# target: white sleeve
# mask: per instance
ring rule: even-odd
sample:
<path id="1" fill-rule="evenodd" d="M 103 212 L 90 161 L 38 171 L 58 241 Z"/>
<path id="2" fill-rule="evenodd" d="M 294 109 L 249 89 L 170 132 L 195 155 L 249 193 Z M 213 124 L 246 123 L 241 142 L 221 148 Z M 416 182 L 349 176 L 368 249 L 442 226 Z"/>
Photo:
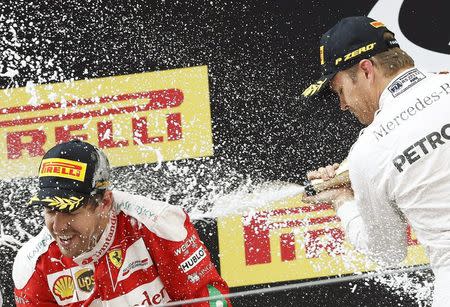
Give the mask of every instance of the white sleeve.
<path id="1" fill-rule="evenodd" d="M 365 231 L 364 224 L 355 201 L 353 200 L 345 203 L 337 209 L 337 216 L 341 219 L 341 223 L 344 228 L 345 233 L 348 240 L 356 249 L 365 254 L 369 253 L 368 252 L 368 244 L 367 231 Z"/>
<path id="2" fill-rule="evenodd" d="M 380 182 L 374 183 L 366 176 L 360 174 L 370 174 L 370 170 L 359 171 L 357 163 L 350 163 L 350 176 L 355 196 L 355 200 L 344 204 L 339 208 L 337 213 L 341 220 L 348 240 L 353 244 L 355 248 L 380 264 L 389 266 L 394 265 L 401 261 L 406 257 L 407 251 L 407 238 L 406 233 L 407 225 L 401 213 L 396 209 L 395 205 L 391 204 L 379 187 L 386 183 Z"/>

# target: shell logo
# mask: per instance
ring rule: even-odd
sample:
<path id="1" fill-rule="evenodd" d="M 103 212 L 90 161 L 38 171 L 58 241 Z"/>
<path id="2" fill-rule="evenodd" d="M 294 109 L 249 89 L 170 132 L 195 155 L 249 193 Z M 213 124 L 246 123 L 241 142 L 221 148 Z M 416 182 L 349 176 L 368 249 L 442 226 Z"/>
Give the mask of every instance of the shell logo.
<path id="1" fill-rule="evenodd" d="M 56 280 L 53 287 L 53 292 L 62 300 L 68 299 L 73 297 L 74 291 L 74 282 L 72 277 L 68 275 L 63 275 Z"/>

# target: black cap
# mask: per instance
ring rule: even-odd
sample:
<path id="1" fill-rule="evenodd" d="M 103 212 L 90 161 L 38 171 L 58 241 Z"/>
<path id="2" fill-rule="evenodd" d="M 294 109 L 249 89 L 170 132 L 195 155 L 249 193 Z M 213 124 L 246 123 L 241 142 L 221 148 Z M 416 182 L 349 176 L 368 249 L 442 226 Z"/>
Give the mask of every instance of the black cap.
<path id="1" fill-rule="evenodd" d="M 303 91 L 302 98 L 308 98 L 314 96 L 324 89 L 326 84 L 334 77 L 337 72 L 347 69 L 358 63 L 361 59 L 367 59 L 377 54 L 394 47 L 399 47 L 398 43 L 395 39 L 385 40 L 383 36 L 385 32 L 393 33 L 386 28 L 383 23 L 364 16 L 357 16 L 355 17 L 348 17 L 341 20 L 321 37 L 319 53 L 322 72 L 322 77 Z"/>
<path id="2" fill-rule="evenodd" d="M 37 195 L 33 196 L 29 203 L 32 205 L 42 205 L 60 212 L 72 212 L 84 205 L 91 196 L 106 190 L 109 185 L 110 169 L 109 162 L 105 154 L 96 147 L 88 143 L 78 140 L 73 140 L 68 142 L 62 143 L 50 149 L 43 157 L 39 170 L 39 189 Z"/>

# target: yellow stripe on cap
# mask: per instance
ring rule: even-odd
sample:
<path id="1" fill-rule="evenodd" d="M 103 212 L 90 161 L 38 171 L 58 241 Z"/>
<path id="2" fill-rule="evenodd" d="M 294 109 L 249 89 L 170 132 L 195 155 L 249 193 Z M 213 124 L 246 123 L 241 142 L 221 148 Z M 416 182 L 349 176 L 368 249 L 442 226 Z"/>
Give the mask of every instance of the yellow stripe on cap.
<path id="1" fill-rule="evenodd" d="M 69 160 L 65 159 L 57 158 L 49 158 L 42 161 L 41 167 L 39 173 L 39 177 L 51 176 L 71 179 L 79 181 L 84 182 L 87 167 L 86 163 Z"/>
<path id="2" fill-rule="evenodd" d="M 323 65 L 325 64 L 324 55 L 324 46 L 320 46 L 320 64 Z"/>

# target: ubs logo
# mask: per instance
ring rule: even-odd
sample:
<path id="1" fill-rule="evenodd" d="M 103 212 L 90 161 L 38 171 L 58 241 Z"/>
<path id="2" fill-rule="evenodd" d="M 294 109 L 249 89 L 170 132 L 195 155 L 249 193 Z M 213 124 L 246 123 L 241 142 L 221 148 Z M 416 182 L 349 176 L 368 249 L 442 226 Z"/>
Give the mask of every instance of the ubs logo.
<path id="1" fill-rule="evenodd" d="M 94 278 L 94 273 L 92 269 L 83 269 L 75 273 L 76 281 L 79 288 L 81 290 L 88 293 L 92 291 L 94 287 L 95 283 Z"/>

